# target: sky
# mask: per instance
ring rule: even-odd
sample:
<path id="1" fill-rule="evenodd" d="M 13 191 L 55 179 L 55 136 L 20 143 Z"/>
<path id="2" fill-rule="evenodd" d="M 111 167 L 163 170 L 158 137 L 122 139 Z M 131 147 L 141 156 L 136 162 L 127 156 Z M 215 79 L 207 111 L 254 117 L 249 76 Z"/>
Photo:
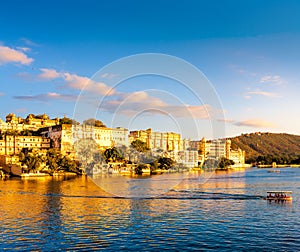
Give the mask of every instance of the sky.
<path id="1" fill-rule="evenodd" d="M 7 114 L 12 113 L 24 118 L 29 114 L 47 114 L 52 118 L 66 116 L 81 121 L 90 117 L 96 117 L 109 127 L 121 126 L 131 130 L 152 128 L 156 131 L 172 131 L 181 133 L 183 137 L 192 139 L 228 137 L 253 132 L 271 132 L 300 134 L 299 90 L 300 71 L 300 2 L 271 0 L 184 1 L 137 1 L 133 0 L 119 1 L 64 0 L 60 1 L 12 1 L 1 2 L 0 15 L 0 118 L 4 121 Z"/>

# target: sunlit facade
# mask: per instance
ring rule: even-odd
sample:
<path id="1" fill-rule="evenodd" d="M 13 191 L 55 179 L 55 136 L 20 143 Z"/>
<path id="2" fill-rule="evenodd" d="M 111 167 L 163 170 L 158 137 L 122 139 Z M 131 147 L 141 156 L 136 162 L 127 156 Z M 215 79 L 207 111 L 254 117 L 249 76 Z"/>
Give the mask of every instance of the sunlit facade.
<path id="1" fill-rule="evenodd" d="M 17 131 L 30 130 L 35 131 L 39 129 L 39 128 L 46 127 L 59 124 L 59 118 L 53 119 L 51 119 L 45 114 L 36 117 L 31 114 L 27 116 L 27 118 L 23 119 L 25 118 L 17 117 L 15 114 L 11 113 L 6 116 L 6 120 L 5 122 L 1 120 L 0 121 L 0 131 L 4 131 L 11 130 Z"/>
<path id="2" fill-rule="evenodd" d="M 62 154 L 69 155 L 74 155 L 74 144 L 82 139 L 93 139 L 98 146 L 99 150 L 104 150 L 108 148 L 122 146 L 129 146 L 128 135 L 128 130 L 123 128 L 115 128 L 97 127 L 89 125 L 82 125 L 62 124 L 40 129 L 39 133 L 43 136 L 51 139 L 52 147 L 60 149 Z"/>
<path id="3" fill-rule="evenodd" d="M 42 149 L 46 149 L 50 148 L 50 140 L 51 139 L 40 136 L 15 136 L 7 135 L 9 136 L 4 136 L 4 140 L 0 140 L 0 155 L 18 155 L 21 151 L 22 149 L 35 150 Z"/>
<path id="4" fill-rule="evenodd" d="M 231 140 L 229 139 L 205 140 L 207 139 L 203 138 L 201 140 L 195 141 L 190 141 L 190 146 L 192 150 L 198 150 L 200 155 L 202 156 L 204 160 L 211 159 L 215 159 L 219 160 L 220 158 L 224 157 L 228 159 L 233 160 L 236 165 L 244 165 L 245 163 L 245 152 L 240 149 L 234 150 L 231 147 Z"/>
<path id="5" fill-rule="evenodd" d="M 142 130 L 130 131 L 129 139 L 131 143 L 132 142 L 136 140 L 140 140 L 146 143 L 148 148 L 151 149 L 159 149 L 165 151 L 178 151 L 182 149 L 182 142 L 181 135 L 177 133 L 171 132 L 153 132 L 151 128 L 150 128 L 146 130 Z"/>

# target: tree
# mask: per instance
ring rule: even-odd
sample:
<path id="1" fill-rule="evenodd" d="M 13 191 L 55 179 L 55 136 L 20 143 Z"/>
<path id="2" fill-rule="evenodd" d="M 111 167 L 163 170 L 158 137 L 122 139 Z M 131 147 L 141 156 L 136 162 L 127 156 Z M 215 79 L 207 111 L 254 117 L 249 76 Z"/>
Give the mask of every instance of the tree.
<path id="1" fill-rule="evenodd" d="M 68 124 L 79 125 L 80 123 L 73 119 L 71 119 L 67 117 L 64 117 L 59 119 L 59 123 L 60 125 L 64 124 Z"/>
<path id="2" fill-rule="evenodd" d="M 164 157 L 160 157 L 158 160 L 160 170 L 161 169 L 167 170 L 169 169 L 174 165 L 174 161 L 170 158 Z"/>
<path id="3" fill-rule="evenodd" d="M 234 165 L 234 161 L 226 158 L 224 157 L 223 156 L 220 160 L 219 165 L 218 163 L 218 168 L 223 169 L 227 169 L 230 165 Z"/>
<path id="4" fill-rule="evenodd" d="M 138 139 L 136 140 L 131 143 L 131 147 L 138 151 L 139 152 L 145 152 L 149 150 L 149 148 L 148 148 L 146 143 Z"/>
<path id="5" fill-rule="evenodd" d="M 60 168 L 60 162 L 62 158 L 61 154 L 60 153 L 57 149 L 53 148 L 47 151 L 46 158 L 46 164 L 48 168 L 48 171 L 51 173 L 57 172 Z"/>
<path id="6" fill-rule="evenodd" d="M 43 162 L 44 161 L 42 155 L 36 152 L 29 152 L 26 150 L 22 150 L 20 154 L 19 155 L 19 159 L 23 167 L 23 171 L 28 172 L 26 173 L 32 172 L 36 172 L 40 170 L 41 165 Z"/>
<path id="7" fill-rule="evenodd" d="M 84 121 L 83 122 L 84 126 L 85 125 L 100 127 L 106 127 L 106 125 L 104 125 L 102 121 L 92 118 L 88 119 Z"/>
<path id="8" fill-rule="evenodd" d="M 73 160 L 67 156 L 62 155 L 58 150 L 53 148 L 48 150 L 46 156 L 46 164 L 48 168 L 49 173 L 52 174 L 55 172 L 62 171 L 70 172 L 81 173 L 78 162 L 77 162 Z"/>
<path id="9" fill-rule="evenodd" d="M 121 154 L 116 147 L 112 147 L 114 148 L 109 148 L 104 151 L 103 155 L 106 161 L 106 162 L 111 161 L 113 161 L 114 162 L 123 160 L 124 158 Z"/>

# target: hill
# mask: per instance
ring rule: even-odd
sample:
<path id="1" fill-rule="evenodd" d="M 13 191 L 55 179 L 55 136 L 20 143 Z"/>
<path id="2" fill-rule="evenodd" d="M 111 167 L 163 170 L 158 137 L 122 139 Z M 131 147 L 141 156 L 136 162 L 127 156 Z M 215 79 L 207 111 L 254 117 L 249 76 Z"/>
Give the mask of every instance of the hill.
<path id="1" fill-rule="evenodd" d="M 246 151 L 246 163 L 254 163 L 269 164 L 275 162 L 279 164 L 292 163 L 299 163 L 300 155 L 300 136 L 282 133 L 253 133 L 249 134 L 243 134 L 240 136 L 229 138 L 232 142 L 232 148 L 234 149 L 238 147 Z"/>

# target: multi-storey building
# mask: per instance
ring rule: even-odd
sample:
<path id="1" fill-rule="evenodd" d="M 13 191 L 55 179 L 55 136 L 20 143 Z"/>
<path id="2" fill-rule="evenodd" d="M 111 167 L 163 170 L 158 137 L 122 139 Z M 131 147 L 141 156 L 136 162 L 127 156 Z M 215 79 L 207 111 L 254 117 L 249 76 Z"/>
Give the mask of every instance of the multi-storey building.
<path id="1" fill-rule="evenodd" d="M 236 166 L 240 165 L 244 165 L 245 163 L 245 151 L 244 151 L 240 149 L 236 150 L 231 150 L 230 153 L 229 159 L 233 160 Z"/>
<path id="2" fill-rule="evenodd" d="M 231 140 L 227 139 L 227 140 L 223 139 L 211 140 L 207 141 L 204 137 L 199 141 L 191 141 L 190 143 L 191 149 L 196 150 L 198 150 L 200 155 L 203 156 L 203 160 L 210 159 L 216 159 L 218 160 L 223 157 L 233 160 L 236 164 L 245 164 L 245 152 L 240 149 L 236 150 L 232 150 L 231 145 Z"/>
<path id="3" fill-rule="evenodd" d="M 150 128 L 146 130 L 144 130 L 130 131 L 130 133 L 129 138 L 130 142 L 137 140 L 140 140 L 146 143 L 148 148 L 153 149 L 160 149 L 164 151 L 177 151 L 181 150 L 182 146 L 182 144 L 181 135 L 177 133 L 171 132 L 163 132 L 165 133 L 157 132 L 153 132 L 151 128 Z"/>
<path id="4" fill-rule="evenodd" d="M 53 119 L 49 119 L 49 117 L 45 114 L 37 116 L 35 116 L 32 114 L 29 115 L 24 119 L 20 117 L 16 117 L 16 115 L 12 113 L 11 113 L 6 116 L 6 123 L 1 120 L 0 121 L 0 131 L 14 130 L 17 131 L 30 130 L 35 131 L 42 127 L 45 127 L 59 124 L 59 118 Z"/>
<path id="5" fill-rule="evenodd" d="M 190 168 L 197 167 L 200 165 L 202 160 L 200 158 L 198 154 L 198 151 L 186 150 L 184 151 L 180 151 L 178 152 L 178 156 L 176 161 L 185 165 L 185 166 Z"/>
<path id="6" fill-rule="evenodd" d="M 43 136 L 51 139 L 52 147 L 60 149 L 63 154 L 71 155 L 75 153 L 74 145 L 78 141 L 85 139 L 93 139 L 98 146 L 99 149 L 102 150 L 116 146 L 116 147 L 126 145 L 124 146 L 129 146 L 128 137 L 128 130 L 123 128 L 113 128 L 99 127 L 88 125 L 81 125 L 63 124 L 39 129 L 39 133 Z"/>
<path id="7" fill-rule="evenodd" d="M 38 149 L 46 149 L 50 148 L 50 139 L 44 137 L 38 136 L 14 136 L 6 135 L 3 140 L 0 140 L 0 155 L 18 155 L 21 151 L 23 149 L 33 149 L 31 150 Z"/>

